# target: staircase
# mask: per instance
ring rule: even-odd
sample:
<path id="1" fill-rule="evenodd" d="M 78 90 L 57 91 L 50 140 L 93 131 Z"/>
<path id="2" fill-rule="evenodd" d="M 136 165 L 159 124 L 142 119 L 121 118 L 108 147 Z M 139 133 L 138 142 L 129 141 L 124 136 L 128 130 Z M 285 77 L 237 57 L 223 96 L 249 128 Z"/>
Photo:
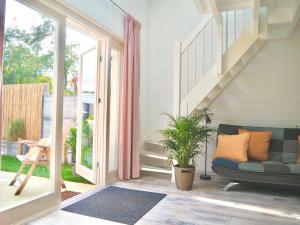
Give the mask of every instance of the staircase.
<path id="1" fill-rule="evenodd" d="M 173 103 L 174 107 L 173 112 L 174 115 L 188 115 L 201 108 L 209 106 L 215 99 L 226 87 L 255 56 L 263 46 L 266 41 L 274 39 L 280 39 L 289 37 L 293 32 L 300 18 L 300 0 L 294 0 L 210 0 L 194 0 L 196 6 L 201 15 L 206 14 L 199 24 L 184 41 L 177 43 L 175 47 L 174 73 L 174 98 Z M 171 168 L 167 163 L 167 157 L 160 144 L 152 141 L 145 142 L 144 150 L 141 154 L 142 160 L 142 171 L 169 174 L 173 172 Z"/>
<path id="2" fill-rule="evenodd" d="M 165 175 L 171 177 L 172 173 L 172 168 L 168 162 L 168 158 L 166 152 L 163 147 L 159 142 L 150 141 L 146 142 L 145 142 L 143 150 L 141 153 L 141 162 L 142 166 L 141 167 L 141 171 L 149 173 L 153 173 Z"/>

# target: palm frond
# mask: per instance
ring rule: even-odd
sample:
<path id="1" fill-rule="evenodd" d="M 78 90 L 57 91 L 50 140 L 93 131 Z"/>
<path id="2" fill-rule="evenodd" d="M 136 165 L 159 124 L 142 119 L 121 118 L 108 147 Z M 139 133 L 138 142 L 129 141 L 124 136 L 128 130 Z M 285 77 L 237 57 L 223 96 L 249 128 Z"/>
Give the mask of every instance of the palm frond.
<path id="1" fill-rule="evenodd" d="M 169 119 L 168 127 L 160 131 L 164 139 L 161 142 L 169 153 L 169 160 L 171 161 L 176 160 L 181 167 L 188 167 L 191 162 L 194 166 L 196 163 L 196 158 L 202 151 L 202 145 L 206 140 L 211 140 L 211 137 L 215 130 L 214 128 L 204 123 L 208 114 L 207 108 L 196 112 L 195 114 L 187 116 L 176 116 L 176 117 L 166 113 L 164 113 Z M 209 114 L 212 115 L 212 113 Z"/>

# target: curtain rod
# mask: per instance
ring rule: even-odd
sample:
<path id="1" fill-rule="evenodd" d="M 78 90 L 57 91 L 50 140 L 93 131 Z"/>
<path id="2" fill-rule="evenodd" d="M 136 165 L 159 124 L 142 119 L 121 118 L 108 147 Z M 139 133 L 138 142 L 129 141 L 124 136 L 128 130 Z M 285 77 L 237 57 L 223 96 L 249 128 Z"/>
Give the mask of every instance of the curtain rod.
<path id="1" fill-rule="evenodd" d="M 121 10 L 121 12 L 127 16 L 128 14 L 124 9 L 120 7 L 117 3 L 112 0 L 109 1 L 120 10 Z"/>

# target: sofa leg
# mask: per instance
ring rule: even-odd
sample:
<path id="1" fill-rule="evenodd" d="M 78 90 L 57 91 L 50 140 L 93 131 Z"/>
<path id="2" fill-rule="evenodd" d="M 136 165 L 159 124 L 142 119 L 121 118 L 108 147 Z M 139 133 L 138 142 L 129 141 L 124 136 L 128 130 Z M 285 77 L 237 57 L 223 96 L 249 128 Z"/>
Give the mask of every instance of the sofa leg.
<path id="1" fill-rule="evenodd" d="M 239 185 L 239 183 L 235 182 L 231 182 L 227 184 L 222 190 L 224 191 L 228 191 L 233 187 Z"/>

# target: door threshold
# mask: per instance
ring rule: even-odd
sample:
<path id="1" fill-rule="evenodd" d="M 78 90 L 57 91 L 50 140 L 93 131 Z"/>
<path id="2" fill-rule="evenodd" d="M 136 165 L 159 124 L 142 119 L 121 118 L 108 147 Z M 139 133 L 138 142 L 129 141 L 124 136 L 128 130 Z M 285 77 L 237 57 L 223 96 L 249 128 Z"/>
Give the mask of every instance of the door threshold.
<path id="1" fill-rule="evenodd" d="M 104 189 L 108 187 L 109 186 L 100 186 L 102 187 L 97 187 L 94 189 L 84 193 L 79 194 L 71 198 L 60 203 L 59 209 L 61 209 L 73 204 L 82 200 L 94 194 L 99 192 Z"/>

